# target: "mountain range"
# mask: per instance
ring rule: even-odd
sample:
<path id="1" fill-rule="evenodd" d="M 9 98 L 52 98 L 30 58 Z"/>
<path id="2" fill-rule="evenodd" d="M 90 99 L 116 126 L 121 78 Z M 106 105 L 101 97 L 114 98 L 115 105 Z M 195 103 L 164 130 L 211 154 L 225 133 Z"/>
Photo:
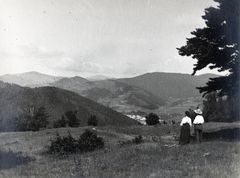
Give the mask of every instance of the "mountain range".
<path id="1" fill-rule="evenodd" d="M 107 106 L 108 106 L 117 110 L 129 110 L 126 108 L 131 108 L 131 106 L 148 109 L 156 109 L 160 106 L 165 104 L 165 101 L 155 96 L 149 92 L 144 90 L 141 88 L 120 82 L 116 80 L 109 80 L 89 81 L 83 78 L 79 77 L 75 77 L 71 78 L 64 78 L 56 82 L 48 84 L 49 85 L 64 89 L 73 91 L 85 97 Z"/>
<path id="2" fill-rule="evenodd" d="M 22 73 L 18 74 L 13 74 L 15 75 L 8 74 L 0 76 L 0 81 L 16 84 L 22 86 L 36 87 L 41 86 L 46 86 L 50 83 L 55 82 L 59 80 L 64 77 L 60 77 L 43 74 L 36 72 L 33 71 L 31 72 Z"/>
<path id="3" fill-rule="evenodd" d="M 218 75 L 212 74 L 206 74 L 198 76 L 193 76 L 188 74 L 170 73 L 166 73 L 156 72 L 154 73 L 149 73 L 138 76 L 137 77 L 129 78 L 118 79 L 117 81 L 118 81 L 131 85 L 139 87 L 145 90 L 150 92 L 156 96 L 165 99 L 167 99 L 171 97 L 174 98 L 179 98 L 184 99 L 192 97 L 196 97 L 200 96 L 200 94 L 196 87 L 200 87 L 205 85 L 209 78 L 213 78 L 218 77 Z"/>
<path id="4" fill-rule="evenodd" d="M 158 72 L 152 73 L 148 73 L 132 78 L 108 79 L 111 77 L 103 77 L 101 76 L 99 80 L 91 80 L 77 76 L 73 77 L 60 77 L 47 75 L 34 72 L 32 72 L 14 75 L 6 75 L 0 76 L 0 80 L 5 82 L 18 84 L 18 85 L 31 87 L 50 86 L 72 91 L 82 96 L 97 102 L 118 111 L 126 114 L 134 111 L 149 110 L 153 110 L 163 106 L 171 99 L 185 99 L 197 97 L 202 97 L 196 87 L 203 86 L 211 78 L 218 77 L 218 75 L 212 74 L 206 74 L 198 76 L 192 76 L 187 74 L 171 73 L 164 73 Z"/>

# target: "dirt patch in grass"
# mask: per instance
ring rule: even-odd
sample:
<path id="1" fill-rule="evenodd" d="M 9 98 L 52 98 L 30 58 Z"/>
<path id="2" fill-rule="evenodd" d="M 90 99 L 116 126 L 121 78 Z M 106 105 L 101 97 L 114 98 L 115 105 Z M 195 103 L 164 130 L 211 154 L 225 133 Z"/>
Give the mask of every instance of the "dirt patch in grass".
<path id="1" fill-rule="evenodd" d="M 28 156 L 23 156 L 22 153 L 15 153 L 10 150 L 8 151 L 0 151 L 0 170 L 4 169 L 8 169 L 13 168 L 20 165 L 24 165 L 30 162 L 30 161 L 34 161 L 34 158 L 32 158 Z"/>

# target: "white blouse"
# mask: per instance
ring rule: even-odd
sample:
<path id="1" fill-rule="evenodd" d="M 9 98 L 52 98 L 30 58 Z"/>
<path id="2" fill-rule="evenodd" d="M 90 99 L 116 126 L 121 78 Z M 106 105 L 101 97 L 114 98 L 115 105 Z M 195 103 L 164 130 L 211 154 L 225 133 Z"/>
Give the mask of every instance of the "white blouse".
<path id="1" fill-rule="evenodd" d="M 188 123 L 191 127 L 192 125 L 192 123 L 191 118 L 190 118 L 186 116 L 182 119 L 182 120 L 180 124 L 180 126 L 181 126 L 186 123 Z"/>
<path id="2" fill-rule="evenodd" d="M 202 115 L 197 115 L 194 120 L 193 123 L 194 124 L 203 124 L 204 123 L 204 119 Z"/>

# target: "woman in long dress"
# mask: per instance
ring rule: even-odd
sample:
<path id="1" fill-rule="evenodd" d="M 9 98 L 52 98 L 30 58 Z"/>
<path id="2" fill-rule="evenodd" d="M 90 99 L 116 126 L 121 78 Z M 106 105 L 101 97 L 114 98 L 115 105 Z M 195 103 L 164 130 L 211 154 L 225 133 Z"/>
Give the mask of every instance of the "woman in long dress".
<path id="1" fill-rule="evenodd" d="M 182 120 L 180 124 L 181 127 L 180 132 L 180 138 L 179 143 L 180 145 L 184 145 L 190 143 L 190 127 L 192 126 L 192 122 L 190 116 L 189 118 L 190 114 L 187 110 L 185 113 L 185 117 Z"/>

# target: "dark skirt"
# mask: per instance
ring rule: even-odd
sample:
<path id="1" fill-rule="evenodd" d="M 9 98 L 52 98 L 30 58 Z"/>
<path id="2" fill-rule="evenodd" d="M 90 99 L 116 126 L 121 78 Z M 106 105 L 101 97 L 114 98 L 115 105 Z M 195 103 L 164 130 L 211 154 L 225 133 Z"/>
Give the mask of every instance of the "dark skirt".
<path id="1" fill-rule="evenodd" d="M 181 126 L 180 134 L 180 138 L 179 143 L 180 145 L 184 145 L 190 143 L 190 125 L 188 124 L 183 124 L 183 126 Z"/>

